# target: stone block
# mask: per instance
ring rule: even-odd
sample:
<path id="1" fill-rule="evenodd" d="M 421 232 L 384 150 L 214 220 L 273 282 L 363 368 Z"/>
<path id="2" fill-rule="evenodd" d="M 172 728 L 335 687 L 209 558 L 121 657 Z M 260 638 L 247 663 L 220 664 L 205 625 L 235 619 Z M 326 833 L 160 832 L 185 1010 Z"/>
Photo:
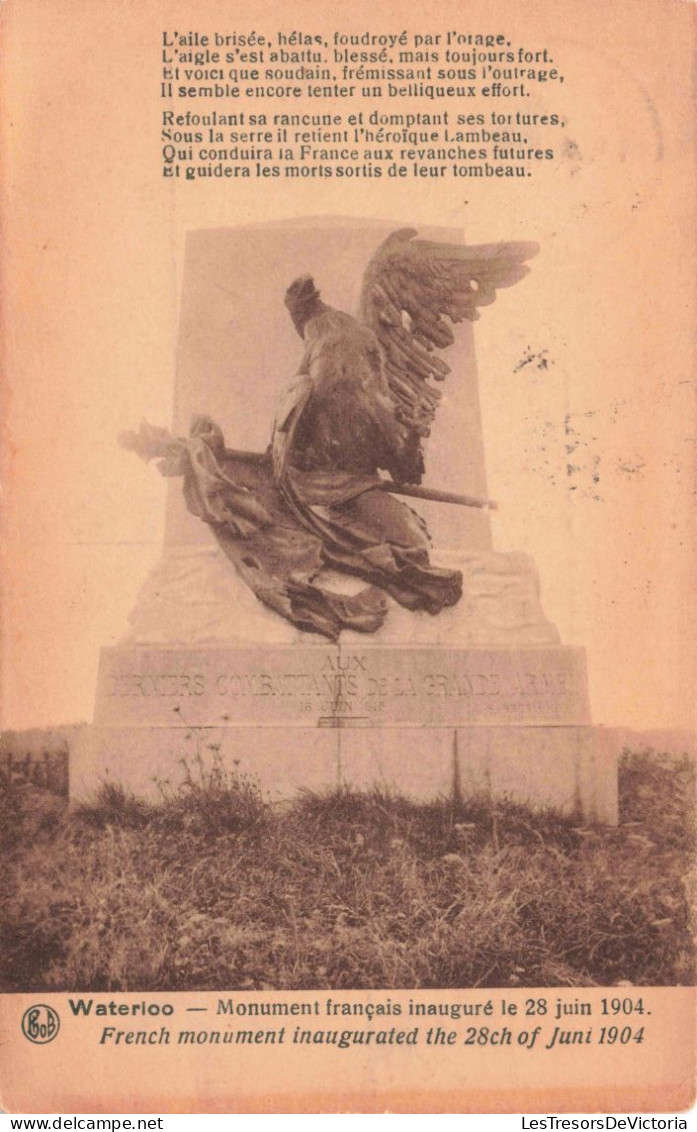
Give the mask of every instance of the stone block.
<path id="1" fill-rule="evenodd" d="M 301 790 L 325 791 L 339 787 L 336 733 L 328 729 L 271 727 L 263 729 L 248 727 L 203 728 L 195 729 L 144 725 L 139 727 L 93 726 L 71 753 L 70 792 L 74 800 L 86 800 L 93 797 L 104 781 L 118 784 L 138 797 L 152 801 L 161 800 L 164 789 L 175 789 L 184 779 L 188 769 L 194 781 L 198 781 L 216 765 L 253 782 L 260 790 L 265 801 L 278 802 L 294 797 Z"/>
<path id="2" fill-rule="evenodd" d="M 335 726 L 396 727 L 452 727 L 477 723 L 582 724 L 590 722 L 584 650 L 557 646 L 509 648 L 463 648 L 317 644 L 298 646 L 281 645 L 258 647 L 118 647 L 102 649 L 95 715 L 96 724 L 136 725 L 141 724 L 205 726 Z"/>
<path id="3" fill-rule="evenodd" d="M 353 790 L 369 791 L 376 788 L 420 802 L 453 797 L 454 778 L 453 747 L 454 732 L 448 728 L 373 728 L 340 730 L 339 763 L 339 777 L 342 785 Z"/>
<path id="4" fill-rule="evenodd" d="M 617 823 L 617 747 L 611 733 L 590 726 L 584 651 L 558 646 L 507 648 L 470 648 L 334 645 L 319 641 L 301 646 L 115 647 L 102 652 L 94 726 L 71 756 L 71 794 L 85 798 L 106 778 L 143 797 L 157 798 L 162 782 L 175 786 L 189 772 L 199 774 L 199 756 L 208 769 L 216 758 L 229 770 L 252 778 L 270 801 L 289 799 L 300 790 L 383 789 L 420 801 L 474 794 L 556 808 L 591 821 Z"/>
<path id="5" fill-rule="evenodd" d="M 459 788 L 462 795 L 483 794 L 496 799 L 506 798 L 536 807 L 552 807 L 563 813 L 573 814 L 586 821 L 616 825 L 618 820 L 618 798 L 617 765 L 619 746 L 605 729 L 589 726 L 522 726 L 465 727 L 457 730 L 457 760 Z"/>

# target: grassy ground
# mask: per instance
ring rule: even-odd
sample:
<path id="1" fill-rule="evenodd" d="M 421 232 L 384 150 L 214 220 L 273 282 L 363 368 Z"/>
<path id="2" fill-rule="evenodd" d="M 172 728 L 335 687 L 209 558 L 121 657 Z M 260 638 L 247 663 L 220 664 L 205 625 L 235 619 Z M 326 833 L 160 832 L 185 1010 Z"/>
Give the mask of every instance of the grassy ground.
<path id="1" fill-rule="evenodd" d="M 92 806 L 68 811 L 62 798 L 34 784 L 6 783 L 0 795 L 4 835 L 1 891 L 4 938 L 0 967 L 1 990 L 116 990 L 475 987 L 681 984 L 695 981 L 690 909 L 693 904 L 693 766 L 687 761 L 647 752 L 623 756 L 620 772 L 621 824 L 618 829 L 583 828 L 570 819 L 508 803 L 415 804 L 375 793 L 303 797 L 280 813 L 263 803 L 252 785 L 212 769 L 157 806 L 145 806 L 112 787 Z"/>

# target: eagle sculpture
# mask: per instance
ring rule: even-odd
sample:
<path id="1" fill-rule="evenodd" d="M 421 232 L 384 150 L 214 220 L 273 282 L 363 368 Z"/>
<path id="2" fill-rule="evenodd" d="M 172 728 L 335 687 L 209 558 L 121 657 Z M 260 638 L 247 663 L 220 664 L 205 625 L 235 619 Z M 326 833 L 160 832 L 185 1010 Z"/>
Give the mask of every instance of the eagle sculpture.
<path id="1" fill-rule="evenodd" d="M 147 459 L 158 457 L 163 475 L 184 475 L 184 494 L 189 509 L 209 524 L 222 548 L 260 600 L 303 629 L 337 639 L 343 628 L 371 632 L 379 628 L 388 612 L 387 593 L 404 607 L 436 613 L 460 599 L 463 575 L 430 564 L 428 531 L 420 515 L 385 488 L 386 476 L 396 485 L 419 485 L 424 473 L 423 441 L 427 438 L 442 394 L 437 386 L 451 371 L 440 353 L 455 341 L 451 324 L 479 318 L 479 308 L 494 302 L 498 289 L 517 283 L 529 270 L 524 263 L 538 251 L 537 244 L 520 242 L 470 246 L 419 239 L 415 230 L 402 228 L 383 241 L 365 270 L 357 318 L 326 305 L 309 274 L 296 279 L 286 291 L 285 304 L 305 347 L 296 376 L 281 393 L 268 451 L 260 455 L 226 449 L 221 430 L 209 417 L 196 417 L 186 440 L 142 423 L 139 433 L 122 433 L 121 443 Z M 336 593 L 322 584 L 327 569 L 353 575 L 369 583 L 358 594 Z"/>

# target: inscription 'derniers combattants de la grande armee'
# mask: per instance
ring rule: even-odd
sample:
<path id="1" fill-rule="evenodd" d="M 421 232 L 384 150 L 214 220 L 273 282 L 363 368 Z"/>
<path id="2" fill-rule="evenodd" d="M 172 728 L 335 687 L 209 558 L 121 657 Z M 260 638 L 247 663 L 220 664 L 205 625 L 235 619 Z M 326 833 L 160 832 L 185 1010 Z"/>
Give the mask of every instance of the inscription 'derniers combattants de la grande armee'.
<path id="1" fill-rule="evenodd" d="M 174 665 L 167 665 L 168 650 L 133 651 L 132 658 L 121 649 L 113 667 L 106 649 L 101 675 L 104 722 L 110 721 L 112 709 L 133 718 L 133 722 L 167 718 L 170 723 L 178 713 L 186 724 L 243 721 L 252 700 L 256 722 L 316 722 L 333 718 L 386 724 L 428 721 L 433 726 L 484 719 L 509 719 L 585 721 L 587 707 L 576 672 L 579 659 L 572 650 L 563 661 L 558 652 L 543 649 L 525 650 L 514 655 L 498 650 L 473 651 L 416 649 L 402 666 L 399 651 L 376 649 L 286 649 L 272 654 L 254 649 L 238 651 L 228 658 L 225 650 L 178 654 Z"/>

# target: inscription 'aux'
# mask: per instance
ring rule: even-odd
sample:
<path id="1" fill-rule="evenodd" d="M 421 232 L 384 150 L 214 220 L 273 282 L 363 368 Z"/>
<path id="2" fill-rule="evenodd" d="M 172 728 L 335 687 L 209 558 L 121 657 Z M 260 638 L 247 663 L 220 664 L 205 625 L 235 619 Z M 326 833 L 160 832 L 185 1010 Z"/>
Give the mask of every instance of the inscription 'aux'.
<path id="1" fill-rule="evenodd" d="M 339 672 L 361 671 L 366 672 L 366 655 L 350 654 L 345 657 L 328 654 L 325 658 L 322 666 L 322 670 L 328 670 Z"/>

